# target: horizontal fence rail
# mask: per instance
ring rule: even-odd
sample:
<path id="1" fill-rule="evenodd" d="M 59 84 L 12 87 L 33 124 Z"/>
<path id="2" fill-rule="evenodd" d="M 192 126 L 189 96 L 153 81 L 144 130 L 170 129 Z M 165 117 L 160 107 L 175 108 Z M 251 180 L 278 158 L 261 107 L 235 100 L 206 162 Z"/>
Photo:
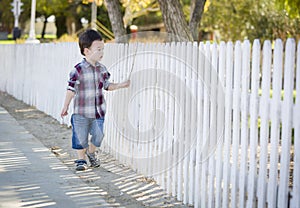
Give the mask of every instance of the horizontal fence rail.
<path id="1" fill-rule="evenodd" d="M 131 87 L 111 92 L 105 92 L 107 107 L 105 130 L 106 137 L 101 148 L 112 155 L 122 163 L 128 165 L 138 172 L 152 178 L 171 195 L 186 204 L 190 204 L 196 207 L 300 207 L 300 103 L 299 99 L 300 83 L 300 43 L 296 44 L 293 39 L 288 39 L 285 44 L 279 39 L 274 42 L 266 41 L 262 44 L 257 40 L 252 43 L 246 40 L 244 42 L 198 43 L 187 42 L 155 43 L 106 44 L 104 62 L 111 74 L 111 81 L 115 83 L 131 79 Z M 70 125 L 70 116 L 63 122 L 60 116 L 66 90 L 68 75 L 74 65 L 82 59 L 77 44 L 73 43 L 49 44 L 0 45 L 0 89 L 50 115 L 61 122 Z"/>

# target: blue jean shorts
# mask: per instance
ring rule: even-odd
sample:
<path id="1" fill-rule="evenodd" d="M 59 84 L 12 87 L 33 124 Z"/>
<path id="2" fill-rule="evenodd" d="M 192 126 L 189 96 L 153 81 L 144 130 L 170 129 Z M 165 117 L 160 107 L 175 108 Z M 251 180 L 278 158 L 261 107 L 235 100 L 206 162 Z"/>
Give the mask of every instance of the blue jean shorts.
<path id="1" fill-rule="evenodd" d="M 72 148 L 75 149 L 86 149 L 89 145 L 89 133 L 91 136 L 90 142 L 95 146 L 100 148 L 104 135 L 103 130 L 104 122 L 104 118 L 97 119 L 93 118 L 87 118 L 81 115 L 77 114 L 73 114 L 71 118 L 72 130 Z"/>

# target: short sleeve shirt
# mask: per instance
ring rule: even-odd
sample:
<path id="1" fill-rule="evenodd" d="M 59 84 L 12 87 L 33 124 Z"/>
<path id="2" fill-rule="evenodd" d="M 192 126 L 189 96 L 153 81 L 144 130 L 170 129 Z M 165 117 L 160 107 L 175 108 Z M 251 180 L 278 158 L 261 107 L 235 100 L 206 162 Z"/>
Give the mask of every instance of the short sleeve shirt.
<path id="1" fill-rule="evenodd" d="M 98 62 L 94 66 L 87 62 L 84 58 L 82 62 L 78 63 L 70 73 L 70 78 L 68 82 L 68 90 L 75 92 L 74 103 L 74 109 L 73 113 L 82 115 L 88 118 L 102 118 L 105 116 L 106 108 L 106 104 L 103 93 L 103 89 L 108 90 L 110 74 L 104 65 Z"/>

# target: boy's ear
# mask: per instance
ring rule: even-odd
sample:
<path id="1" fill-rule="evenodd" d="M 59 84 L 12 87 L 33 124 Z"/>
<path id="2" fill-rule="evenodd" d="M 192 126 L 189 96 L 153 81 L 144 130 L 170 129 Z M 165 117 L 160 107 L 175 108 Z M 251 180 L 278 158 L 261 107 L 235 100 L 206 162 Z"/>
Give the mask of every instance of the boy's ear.
<path id="1" fill-rule="evenodd" d="M 87 55 L 89 53 L 89 49 L 88 48 L 84 48 L 84 52 L 83 50 L 84 55 Z"/>

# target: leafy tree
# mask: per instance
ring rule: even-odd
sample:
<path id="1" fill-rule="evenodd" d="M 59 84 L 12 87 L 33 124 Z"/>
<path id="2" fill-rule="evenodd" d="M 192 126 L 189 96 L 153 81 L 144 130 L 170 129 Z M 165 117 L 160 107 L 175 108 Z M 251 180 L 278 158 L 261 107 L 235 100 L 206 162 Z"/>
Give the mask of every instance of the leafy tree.
<path id="1" fill-rule="evenodd" d="M 125 14 L 124 18 L 126 26 L 135 18 L 141 15 L 146 14 L 150 11 L 157 11 L 157 1 L 162 14 L 163 20 L 166 28 L 168 32 L 175 35 L 175 37 L 182 37 L 186 40 L 198 40 L 198 29 L 201 18 L 206 0 L 185 0 L 192 4 L 192 11 L 190 20 L 188 24 L 184 15 L 182 6 L 179 0 L 166 1 L 168 0 L 144 0 L 140 1 L 134 0 L 130 1 L 126 0 L 121 0 L 122 4 L 126 7 Z M 106 0 L 106 3 L 113 30 L 116 38 L 123 36 L 126 32 L 122 18 L 123 18 L 122 12 L 120 8 L 120 4 L 119 0 Z"/>
<path id="2" fill-rule="evenodd" d="M 136 0 L 121 0 L 122 5 L 125 9 L 125 14 L 124 12 L 123 20 L 126 28 L 129 25 L 131 25 L 133 20 L 136 18 L 147 15 L 155 13 L 159 11 L 159 6 L 157 1 L 155 0 L 142 0 L 144 1 Z"/>
<path id="3" fill-rule="evenodd" d="M 279 8 L 279 9 L 287 11 L 288 15 L 293 18 L 299 18 L 300 16 L 300 0 L 276 0 L 276 3 Z"/>
<path id="4" fill-rule="evenodd" d="M 9 32 L 11 31 L 14 25 L 14 17 L 12 12 L 11 11 L 12 6 L 10 5 L 11 1 L 9 0 L 0 0 L 0 23 L 1 23 L 0 27 L 0 31 L 4 31 Z"/>
<path id="5" fill-rule="evenodd" d="M 121 10 L 121 5 L 119 1 L 120 0 L 105 0 L 107 7 L 107 9 L 112 27 L 113 32 L 115 36 L 116 42 L 118 42 L 125 41 L 120 39 L 121 37 L 125 37 L 126 33 L 126 32 L 123 21 L 123 14 Z"/>
<path id="6" fill-rule="evenodd" d="M 51 15 L 55 15 L 56 14 L 61 13 L 66 10 L 69 6 L 69 2 L 66 0 L 39 0 L 36 5 L 37 15 L 38 16 L 43 16 L 44 22 L 41 37 L 43 39 L 45 34 L 47 22 L 47 20 Z"/>
<path id="7" fill-rule="evenodd" d="M 191 14 L 189 22 L 189 25 L 186 21 L 183 11 L 182 5 L 181 5 L 179 0 L 168 1 L 166 0 L 157 0 L 159 3 L 161 11 L 162 11 L 163 19 L 165 26 L 168 32 L 177 36 L 178 37 L 183 37 L 184 39 L 191 40 L 198 40 L 198 32 L 199 24 L 201 20 L 206 0 L 192 0 L 191 3 Z"/>
<path id="8" fill-rule="evenodd" d="M 220 0 L 216 1 L 211 1 L 207 11 L 203 16 L 203 20 L 200 27 L 204 28 L 207 32 L 218 31 L 222 40 L 241 40 L 246 38 L 252 41 L 258 38 L 262 40 L 280 38 L 285 39 L 288 37 L 296 37 L 299 32 L 299 18 L 290 18 L 284 10 L 278 9 L 275 3 L 275 0 L 264 1 L 246 0 L 233 0 L 229 1 L 225 0 Z"/>
<path id="9" fill-rule="evenodd" d="M 162 0 L 158 0 L 163 17 L 163 19 L 167 32 L 176 35 L 173 37 L 178 38 L 180 37 L 179 41 L 182 37 L 185 40 L 192 40 L 192 35 L 188 27 L 188 25 L 185 19 L 181 4 L 180 4 L 179 0 L 170 1 Z"/>

